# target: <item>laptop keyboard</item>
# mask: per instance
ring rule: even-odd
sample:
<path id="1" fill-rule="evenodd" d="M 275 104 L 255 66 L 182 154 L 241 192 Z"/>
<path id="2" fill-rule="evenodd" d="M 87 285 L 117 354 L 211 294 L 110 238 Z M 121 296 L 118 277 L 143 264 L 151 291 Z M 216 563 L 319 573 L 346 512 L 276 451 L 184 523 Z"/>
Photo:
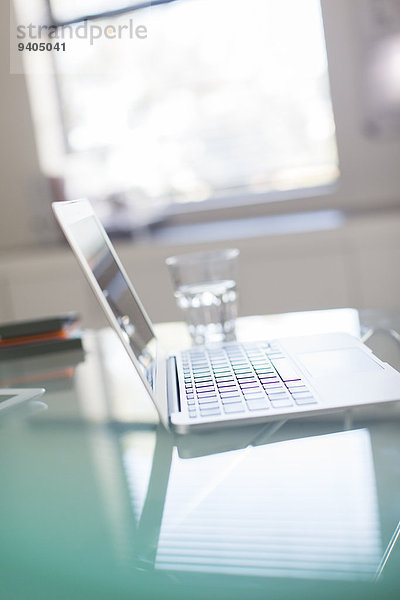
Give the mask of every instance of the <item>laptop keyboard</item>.
<path id="1" fill-rule="evenodd" d="M 222 346 L 193 348 L 181 353 L 184 382 L 189 418 L 208 417 L 262 411 L 269 409 L 287 409 L 317 404 L 316 400 L 299 373 L 295 369 L 291 360 L 287 358 L 276 343 L 235 343 Z"/>

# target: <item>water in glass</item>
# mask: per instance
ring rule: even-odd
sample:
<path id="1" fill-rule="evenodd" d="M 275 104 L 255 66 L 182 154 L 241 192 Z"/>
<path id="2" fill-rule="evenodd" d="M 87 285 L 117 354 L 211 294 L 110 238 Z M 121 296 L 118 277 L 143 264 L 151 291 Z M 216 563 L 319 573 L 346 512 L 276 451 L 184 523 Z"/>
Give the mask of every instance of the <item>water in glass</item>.
<path id="1" fill-rule="evenodd" d="M 235 340 L 235 321 L 237 317 L 237 295 L 236 282 L 232 280 L 221 280 L 180 286 L 175 293 L 178 305 L 184 312 L 192 339 L 195 344 Z"/>

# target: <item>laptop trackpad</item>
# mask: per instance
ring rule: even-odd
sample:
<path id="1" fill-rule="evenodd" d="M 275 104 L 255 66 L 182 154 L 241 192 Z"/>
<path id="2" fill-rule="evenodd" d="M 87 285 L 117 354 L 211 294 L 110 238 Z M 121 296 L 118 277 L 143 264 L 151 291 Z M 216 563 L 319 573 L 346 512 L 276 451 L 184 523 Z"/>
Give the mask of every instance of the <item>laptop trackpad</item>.
<path id="1" fill-rule="evenodd" d="M 339 376 L 357 372 L 367 372 L 379 370 L 383 368 L 365 352 L 358 348 L 349 348 L 345 349 L 331 350 L 300 354 L 298 358 L 309 374 L 315 377 L 328 376 Z"/>

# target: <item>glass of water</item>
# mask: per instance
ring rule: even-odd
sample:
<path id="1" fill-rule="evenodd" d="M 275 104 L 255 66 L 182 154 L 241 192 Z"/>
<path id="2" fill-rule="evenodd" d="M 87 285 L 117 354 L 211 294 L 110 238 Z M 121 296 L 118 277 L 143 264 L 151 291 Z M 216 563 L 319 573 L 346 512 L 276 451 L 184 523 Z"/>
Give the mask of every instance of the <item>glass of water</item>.
<path id="1" fill-rule="evenodd" d="M 193 344 L 198 345 L 216 342 L 223 342 L 235 340 L 235 324 L 237 316 L 237 286 L 236 282 L 238 249 L 225 249 L 223 250 L 202 252 L 170 257 L 166 261 L 173 281 L 177 303 L 184 313 L 185 319 L 188 325 Z"/>

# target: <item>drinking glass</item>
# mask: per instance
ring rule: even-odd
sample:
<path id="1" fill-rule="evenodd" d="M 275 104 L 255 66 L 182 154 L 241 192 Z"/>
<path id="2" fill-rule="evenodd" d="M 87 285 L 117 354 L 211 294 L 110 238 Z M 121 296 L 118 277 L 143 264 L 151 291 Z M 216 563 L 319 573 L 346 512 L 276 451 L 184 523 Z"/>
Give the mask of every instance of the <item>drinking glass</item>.
<path id="1" fill-rule="evenodd" d="M 222 250 L 201 252 L 169 257 L 166 261 L 174 285 L 176 302 L 182 310 L 189 329 L 193 345 L 197 345 L 235 340 L 235 324 L 237 316 L 238 299 L 236 278 L 237 272 L 237 260 L 239 253 L 239 249 L 224 249 Z"/>

